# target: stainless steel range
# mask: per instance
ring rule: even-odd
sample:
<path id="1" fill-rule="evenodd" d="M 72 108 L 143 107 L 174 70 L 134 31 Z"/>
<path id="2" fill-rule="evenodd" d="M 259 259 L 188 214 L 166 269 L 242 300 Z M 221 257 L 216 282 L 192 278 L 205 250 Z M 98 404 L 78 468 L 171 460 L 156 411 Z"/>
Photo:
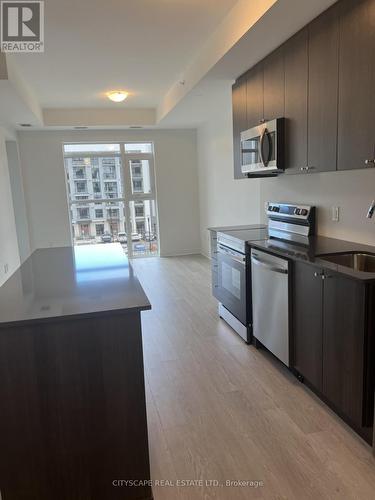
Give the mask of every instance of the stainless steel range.
<path id="1" fill-rule="evenodd" d="M 298 246 L 308 243 L 308 236 L 314 232 L 315 212 L 314 207 L 285 203 L 267 203 L 268 227 L 257 226 L 244 230 L 218 232 L 217 237 L 217 284 L 214 290 L 214 295 L 219 301 L 219 315 L 248 343 L 252 343 L 254 330 L 253 319 L 254 315 L 253 298 L 257 304 L 256 315 L 259 308 L 258 298 L 265 283 L 261 280 L 257 286 L 259 293 L 252 286 L 252 266 L 251 244 L 257 241 L 292 242 L 296 242 Z M 274 305 L 266 296 L 262 300 L 271 310 Z M 288 301 L 288 291 L 283 288 L 281 292 Z M 270 289 L 267 281 L 267 293 L 274 293 Z M 256 325 L 258 333 L 260 323 L 257 318 Z M 288 271 L 286 267 L 286 275 L 288 281 Z M 263 262 L 258 264 L 259 268 Z M 280 296 L 274 299 L 279 300 Z"/>
<path id="2" fill-rule="evenodd" d="M 268 235 L 266 227 L 255 226 L 253 229 L 225 232 L 219 232 L 217 235 L 217 258 L 218 274 L 217 285 L 214 291 L 214 295 L 219 301 L 219 315 L 249 344 L 252 340 L 252 317 L 251 294 L 251 273 L 250 256 L 248 242 L 267 239 Z"/>

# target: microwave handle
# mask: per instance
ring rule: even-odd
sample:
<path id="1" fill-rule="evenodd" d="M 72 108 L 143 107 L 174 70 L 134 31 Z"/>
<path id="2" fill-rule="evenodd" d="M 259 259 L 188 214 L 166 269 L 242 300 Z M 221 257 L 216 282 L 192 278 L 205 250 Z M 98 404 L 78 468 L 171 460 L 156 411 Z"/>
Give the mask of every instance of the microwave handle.
<path id="1" fill-rule="evenodd" d="M 259 143 L 259 154 L 261 161 L 264 166 L 266 166 L 263 155 L 263 146 L 264 140 L 268 129 L 264 128 L 261 135 Z"/>

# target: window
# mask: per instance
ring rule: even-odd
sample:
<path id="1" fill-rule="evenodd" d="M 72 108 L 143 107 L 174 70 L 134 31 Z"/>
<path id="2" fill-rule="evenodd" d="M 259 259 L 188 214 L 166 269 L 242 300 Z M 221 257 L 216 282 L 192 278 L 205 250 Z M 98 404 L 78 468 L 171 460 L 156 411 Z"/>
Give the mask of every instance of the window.
<path id="1" fill-rule="evenodd" d="M 118 196 L 118 186 L 116 182 L 104 182 L 104 189 L 105 197 L 110 198 L 117 198 Z"/>
<path id="2" fill-rule="evenodd" d="M 64 161 L 73 240 L 75 245 L 84 244 L 102 244 L 102 234 L 111 234 L 114 242 L 121 239 L 122 249 L 131 256 L 158 255 L 158 235 L 154 172 L 153 143 L 148 143 L 90 143 L 86 144 L 64 144 Z M 121 236 L 122 232 L 129 236 L 125 240 Z"/>
<path id="3" fill-rule="evenodd" d="M 141 165 L 137 165 L 133 164 L 132 167 L 132 176 L 133 178 L 139 176 L 141 177 L 142 175 L 142 169 Z"/>
<path id="4" fill-rule="evenodd" d="M 96 236 L 100 236 L 104 234 L 104 224 L 96 224 L 95 227 L 96 232 Z"/>
<path id="5" fill-rule="evenodd" d="M 85 181 L 75 181 L 75 192 L 78 193 L 86 193 L 87 191 L 87 182 Z"/>
<path id="6" fill-rule="evenodd" d="M 143 191 L 143 181 L 141 180 L 133 180 L 133 192 L 136 193 L 142 193 Z"/>
<path id="7" fill-rule="evenodd" d="M 140 201 L 131 201 L 129 204 L 132 232 L 138 233 L 141 237 L 141 241 L 132 241 L 133 249 L 133 255 L 136 256 L 148 255 L 150 256 L 158 254 L 158 238 L 156 205 L 154 199 L 147 199 Z"/>
<path id="8" fill-rule="evenodd" d="M 125 153 L 136 154 L 142 153 L 151 154 L 153 153 L 153 147 L 152 143 L 125 143 Z"/>
<path id="9" fill-rule="evenodd" d="M 144 207 L 143 203 L 138 203 L 134 205 L 135 213 L 135 217 L 143 217 L 144 215 Z"/>
<path id="10" fill-rule="evenodd" d="M 89 208 L 77 208 L 77 215 L 79 220 L 85 219 L 89 219 L 90 215 L 89 210 Z"/>
<path id="11" fill-rule="evenodd" d="M 103 159 L 103 178 L 106 179 L 116 179 L 116 167 L 113 165 L 105 165 L 104 162 L 105 159 Z"/>
<path id="12" fill-rule="evenodd" d="M 85 177 L 85 168 L 83 167 L 73 167 L 73 174 L 75 179 L 84 179 Z"/>
<path id="13" fill-rule="evenodd" d="M 115 219 L 119 218 L 119 209 L 117 208 L 113 208 L 111 209 L 107 209 L 107 217 L 111 219 L 115 218 Z"/>
<path id="14" fill-rule="evenodd" d="M 89 143 L 91 144 L 64 144 L 64 152 L 65 156 L 69 156 L 73 153 L 79 154 L 77 153 L 96 153 L 94 152 L 101 153 L 109 152 L 116 153 L 114 152 L 120 153 L 120 144 L 105 144 L 101 143 L 99 144 L 95 144 Z"/>
<path id="15" fill-rule="evenodd" d="M 152 189 L 152 180 L 150 168 L 150 164 L 148 159 L 141 159 L 137 160 L 133 158 L 130 162 L 130 167 L 132 183 L 132 190 L 133 194 L 139 193 L 143 193 L 147 194 L 151 193 Z"/>
<path id="16" fill-rule="evenodd" d="M 136 223 L 137 233 L 143 236 L 145 232 L 145 227 L 144 222 L 142 222 L 136 221 Z"/>
<path id="17" fill-rule="evenodd" d="M 82 238 L 90 238 L 90 228 L 89 224 L 79 224 L 79 230 L 81 239 Z"/>

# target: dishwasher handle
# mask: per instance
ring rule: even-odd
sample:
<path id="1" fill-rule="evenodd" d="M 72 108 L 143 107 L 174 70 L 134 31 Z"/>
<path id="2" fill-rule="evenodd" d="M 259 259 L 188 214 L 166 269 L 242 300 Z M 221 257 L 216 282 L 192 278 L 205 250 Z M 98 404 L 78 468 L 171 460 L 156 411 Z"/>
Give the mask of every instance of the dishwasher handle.
<path id="1" fill-rule="evenodd" d="M 282 274 L 288 274 L 288 269 L 284 269 L 270 265 L 270 264 L 259 259 L 253 255 L 252 254 L 251 260 L 252 258 L 252 263 L 253 263 L 258 266 L 262 267 L 271 271 L 276 272 Z"/>

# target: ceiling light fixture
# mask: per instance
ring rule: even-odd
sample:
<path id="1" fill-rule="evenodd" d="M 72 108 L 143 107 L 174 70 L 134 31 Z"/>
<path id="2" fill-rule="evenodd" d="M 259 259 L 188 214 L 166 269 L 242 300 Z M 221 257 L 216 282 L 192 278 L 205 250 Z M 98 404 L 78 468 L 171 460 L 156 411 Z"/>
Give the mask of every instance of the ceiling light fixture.
<path id="1" fill-rule="evenodd" d="M 125 100 L 128 96 L 128 92 L 122 91 L 112 91 L 108 93 L 107 92 L 107 96 L 111 101 L 116 102 L 121 102 Z"/>

